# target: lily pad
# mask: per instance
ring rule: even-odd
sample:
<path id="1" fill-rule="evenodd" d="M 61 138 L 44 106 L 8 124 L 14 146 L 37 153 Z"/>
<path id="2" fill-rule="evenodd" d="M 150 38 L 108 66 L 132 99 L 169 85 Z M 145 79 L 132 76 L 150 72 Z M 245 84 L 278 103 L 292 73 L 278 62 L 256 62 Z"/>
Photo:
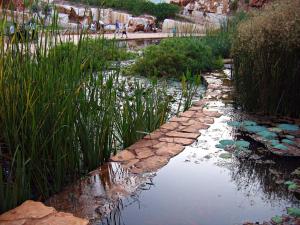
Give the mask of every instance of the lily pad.
<path id="1" fill-rule="evenodd" d="M 287 208 L 287 212 L 289 215 L 297 217 L 297 218 L 300 217 L 300 208 L 296 208 L 290 207 L 291 208 Z"/>
<path id="2" fill-rule="evenodd" d="M 279 144 L 279 140 L 275 139 L 269 141 L 271 145 L 275 146 Z"/>
<path id="3" fill-rule="evenodd" d="M 225 146 L 232 145 L 235 143 L 233 140 L 229 140 L 223 139 L 225 140 L 220 140 L 219 142 L 220 144 Z"/>
<path id="4" fill-rule="evenodd" d="M 282 141 L 281 139 L 282 143 L 291 144 L 289 145 L 293 145 L 296 143 L 294 141 L 287 139 L 282 139 Z"/>
<path id="5" fill-rule="evenodd" d="M 235 146 L 239 148 L 243 148 L 248 149 L 250 145 L 250 142 L 242 140 L 238 140 L 240 141 L 236 141 L 234 144 Z"/>
<path id="6" fill-rule="evenodd" d="M 232 154 L 230 153 L 221 153 L 219 156 L 219 157 L 224 159 L 228 159 L 232 158 Z"/>
<path id="7" fill-rule="evenodd" d="M 244 127 L 246 131 L 253 133 L 258 133 L 264 131 L 268 130 L 267 129 L 266 127 L 262 126 L 246 126 Z"/>
<path id="8" fill-rule="evenodd" d="M 277 127 L 272 127 L 267 129 L 269 130 L 269 131 L 278 133 L 282 132 L 282 129 L 281 129 Z"/>
<path id="9" fill-rule="evenodd" d="M 227 122 L 228 125 L 234 127 L 240 127 L 241 125 L 241 123 L 237 121 L 231 121 Z"/>
<path id="10" fill-rule="evenodd" d="M 291 173 L 292 175 L 300 177 L 300 167 L 296 169 Z"/>
<path id="11" fill-rule="evenodd" d="M 225 149 L 226 146 L 221 144 L 219 144 L 215 145 L 216 148 Z"/>
<path id="12" fill-rule="evenodd" d="M 277 134 L 273 132 L 266 130 L 262 131 L 257 133 L 257 134 L 262 137 L 266 139 L 273 139 L 278 136 L 277 135 Z"/>
<path id="13" fill-rule="evenodd" d="M 273 147 L 280 150 L 288 150 L 288 147 L 282 144 L 278 144 Z"/>
<path id="14" fill-rule="evenodd" d="M 277 127 L 283 130 L 290 131 L 295 131 L 299 130 L 299 126 L 298 125 L 290 124 L 279 124 Z"/>
<path id="15" fill-rule="evenodd" d="M 271 218 L 272 222 L 274 222 L 276 224 L 280 224 L 284 221 L 283 220 L 281 216 L 275 216 Z"/>
<path id="16" fill-rule="evenodd" d="M 288 190 L 293 191 L 298 189 L 299 188 L 297 184 L 295 182 L 291 181 L 288 181 L 283 184 L 288 185 Z"/>
<path id="17" fill-rule="evenodd" d="M 257 126 L 257 123 L 254 121 L 246 120 L 242 122 L 242 125 L 245 126 Z"/>
<path id="18" fill-rule="evenodd" d="M 291 135 L 287 135 L 285 136 L 286 138 L 291 140 L 295 138 L 295 136 Z"/>

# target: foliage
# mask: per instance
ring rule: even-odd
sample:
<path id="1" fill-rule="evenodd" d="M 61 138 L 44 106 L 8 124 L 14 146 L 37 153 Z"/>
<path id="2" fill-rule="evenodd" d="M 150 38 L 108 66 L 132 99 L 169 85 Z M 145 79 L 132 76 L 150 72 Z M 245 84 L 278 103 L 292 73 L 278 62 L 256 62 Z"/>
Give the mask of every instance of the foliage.
<path id="1" fill-rule="evenodd" d="M 186 38 L 174 38 L 170 39 L 162 40 L 159 45 L 155 45 L 147 47 L 144 51 L 143 57 L 138 59 L 136 63 L 132 66 L 131 70 L 136 73 L 141 74 L 148 76 L 156 76 L 160 77 L 165 76 L 169 76 L 180 77 L 188 70 L 193 74 L 198 74 L 202 71 L 205 71 L 214 69 L 218 69 L 222 67 L 222 61 L 220 60 L 220 56 L 213 55 L 212 50 L 209 46 L 205 45 L 201 39 L 196 37 L 190 37 Z"/>
<path id="2" fill-rule="evenodd" d="M 300 98 L 299 86 L 300 84 L 300 69 L 299 65 L 300 59 L 300 26 L 299 22 L 300 0 L 293 1 L 275 2 L 266 7 L 260 12 L 255 13 L 253 17 L 239 25 L 233 46 L 233 54 L 235 69 L 235 83 L 239 101 L 244 108 L 250 111 L 257 111 L 269 114 L 277 114 L 295 116 L 300 116 L 300 106 L 294 101 Z"/>
<path id="3" fill-rule="evenodd" d="M 162 21 L 167 18 L 173 18 L 179 11 L 179 7 L 173 4 L 161 3 L 156 4 L 147 0 L 105 0 L 101 1 L 97 0 L 72 0 L 72 1 L 84 3 L 92 5 L 99 6 L 103 7 L 103 6 L 112 8 L 116 9 L 125 10 L 131 13 L 135 16 L 138 16 L 144 14 L 148 14 L 152 15 L 156 17 L 158 21 Z"/>

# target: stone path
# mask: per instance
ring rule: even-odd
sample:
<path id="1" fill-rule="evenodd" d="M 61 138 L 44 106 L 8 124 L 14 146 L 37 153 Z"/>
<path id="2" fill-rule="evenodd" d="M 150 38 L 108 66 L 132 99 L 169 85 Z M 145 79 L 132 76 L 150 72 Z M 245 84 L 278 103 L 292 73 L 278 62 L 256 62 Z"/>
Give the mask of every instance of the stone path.
<path id="1" fill-rule="evenodd" d="M 51 197 L 45 204 L 55 207 L 47 207 L 39 202 L 27 201 L 17 208 L 0 215 L 0 225 L 6 225 L 53 224 L 67 224 L 84 225 L 110 212 L 115 206 L 119 198 L 130 195 L 135 192 L 140 185 L 146 183 L 151 183 L 151 176 L 144 175 L 156 171 L 168 163 L 170 159 L 184 150 L 186 146 L 190 145 L 201 135 L 200 131 L 208 129 L 214 122 L 214 118 L 221 117 L 220 113 L 216 111 L 211 111 L 206 108 L 207 102 L 219 99 L 226 99 L 231 91 L 226 84 L 228 81 L 222 74 L 209 74 L 204 76 L 207 86 L 206 96 L 201 100 L 194 103 L 189 110 L 182 113 L 177 117 L 173 117 L 167 123 L 126 149 L 120 152 L 111 158 L 112 163 L 106 164 L 96 170 L 91 172 L 87 178 L 82 179 L 66 188 L 60 193 Z M 57 212 L 54 208 L 67 213 Z M 85 219 L 76 218 L 72 214 L 74 215 Z"/>

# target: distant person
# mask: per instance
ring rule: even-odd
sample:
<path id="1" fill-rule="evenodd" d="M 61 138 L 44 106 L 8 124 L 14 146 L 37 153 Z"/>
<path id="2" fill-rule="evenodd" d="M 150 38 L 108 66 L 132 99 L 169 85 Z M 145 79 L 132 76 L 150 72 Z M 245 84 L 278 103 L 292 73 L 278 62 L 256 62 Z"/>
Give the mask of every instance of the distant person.
<path id="1" fill-rule="evenodd" d="M 121 37 L 122 39 L 124 34 L 126 37 L 127 38 L 128 38 L 127 31 L 127 25 L 124 24 L 123 26 L 122 33 L 122 37 Z"/>
<path id="2" fill-rule="evenodd" d="M 94 34 L 96 31 L 96 25 L 93 21 L 93 23 L 91 23 L 90 28 L 90 29 Z"/>
<path id="3" fill-rule="evenodd" d="M 118 20 L 116 20 L 115 27 L 115 34 L 119 34 L 120 32 L 120 24 Z"/>
<path id="4" fill-rule="evenodd" d="M 172 29 L 173 35 L 173 37 L 177 37 L 176 36 L 177 31 L 176 26 Z"/>

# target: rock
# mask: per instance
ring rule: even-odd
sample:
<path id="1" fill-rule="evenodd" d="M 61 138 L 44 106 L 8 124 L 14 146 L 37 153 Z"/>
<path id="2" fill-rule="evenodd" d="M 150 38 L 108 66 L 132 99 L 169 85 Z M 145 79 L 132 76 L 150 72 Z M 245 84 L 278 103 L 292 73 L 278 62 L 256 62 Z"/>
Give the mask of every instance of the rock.
<path id="1" fill-rule="evenodd" d="M 185 117 L 174 117 L 170 119 L 170 122 L 186 122 L 191 118 Z"/>
<path id="2" fill-rule="evenodd" d="M 68 224 L 77 225 L 87 225 L 88 223 L 88 221 L 87 220 L 75 217 L 71 214 L 69 213 L 59 212 L 47 217 L 42 219 L 38 221 L 33 221 L 29 223 L 25 223 L 25 225 L 65 225 L 70 225 Z"/>
<path id="3" fill-rule="evenodd" d="M 127 148 L 130 150 L 134 150 L 140 148 L 147 147 L 151 147 L 160 142 L 158 140 L 142 139 L 140 140 L 134 144 Z"/>
<path id="4" fill-rule="evenodd" d="M 124 150 L 120 152 L 115 155 L 116 156 L 111 157 L 111 160 L 116 162 L 120 162 L 127 161 L 131 160 L 135 158 L 135 156 L 131 151 L 127 150 Z"/>
<path id="5" fill-rule="evenodd" d="M 179 125 L 177 122 L 169 122 L 164 124 L 160 127 L 163 129 L 172 130 L 176 129 Z"/>
<path id="6" fill-rule="evenodd" d="M 166 133 L 166 136 L 171 137 L 178 138 L 176 137 L 182 138 L 197 139 L 200 135 L 200 133 L 188 133 L 173 131 Z"/>
<path id="7" fill-rule="evenodd" d="M 52 207 L 48 207 L 43 204 L 39 202 L 34 201 L 28 200 L 16 208 L 9 211 L 1 215 L 0 216 L 0 221 L 12 221 L 24 219 L 39 219 L 49 215 L 56 212 L 56 210 Z"/>
<path id="8" fill-rule="evenodd" d="M 71 214 L 68 213 L 58 212 L 52 207 L 47 207 L 42 203 L 29 200 L 26 201 L 18 207 L 7 212 L 1 215 L 0 216 L 0 224 L 3 225 L 70 225 L 68 224 L 77 225 L 87 225 L 89 221 L 81 218 L 75 217 Z"/>
<path id="9" fill-rule="evenodd" d="M 158 148 L 158 150 L 156 150 L 156 155 L 163 156 L 168 156 L 172 157 L 178 154 L 184 150 L 184 147 L 181 145 L 173 143 L 165 143 L 164 145 Z"/>
<path id="10" fill-rule="evenodd" d="M 175 143 L 180 144 L 186 146 L 184 145 L 189 145 L 193 143 L 194 141 L 193 139 L 183 138 L 178 138 L 164 137 L 166 138 L 161 138 L 158 140 L 164 142 Z"/>
<path id="11" fill-rule="evenodd" d="M 169 159 L 169 157 L 167 156 L 154 156 L 142 160 L 135 165 L 138 170 L 138 171 L 149 172 L 153 172 L 159 169 L 168 163 Z"/>
<path id="12" fill-rule="evenodd" d="M 163 136 L 164 136 L 164 132 L 161 132 L 163 131 L 159 129 L 145 136 L 144 139 L 151 139 L 149 140 L 153 139 L 151 140 L 158 139 Z"/>
<path id="13" fill-rule="evenodd" d="M 147 158 L 154 155 L 154 153 L 152 149 L 148 147 L 144 147 L 146 148 L 139 148 L 134 150 L 137 156 L 135 157 L 139 159 Z"/>
<path id="14" fill-rule="evenodd" d="M 179 114 L 180 117 L 184 117 L 193 118 L 195 113 L 195 111 L 186 111 L 184 112 Z"/>

